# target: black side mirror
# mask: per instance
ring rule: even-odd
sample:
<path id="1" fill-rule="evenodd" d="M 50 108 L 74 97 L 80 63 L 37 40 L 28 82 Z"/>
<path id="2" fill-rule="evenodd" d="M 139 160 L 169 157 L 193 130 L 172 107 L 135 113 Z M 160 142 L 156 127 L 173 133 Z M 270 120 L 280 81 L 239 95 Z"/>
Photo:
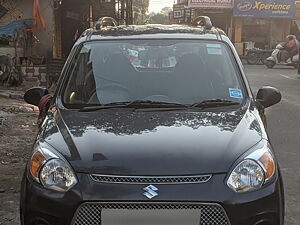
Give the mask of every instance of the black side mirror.
<path id="1" fill-rule="evenodd" d="M 256 100 L 259 104 L 265 108 L 267 108 L 280 102 L 282 97 L 281 93 L 276 88 L 268 86 L 267 86 L 260 88 L 257 94 Z"/>
<path id="2" fill-rule="evenodd" d="M 32 88 L 27 91 L 24 96 L 24 100 L 29 104 L 33 105 L 38 106 L 39 103 L 42 97 L 50 93 L 48 91 L 46 88 L 36 87 L 37 88 Z"/>

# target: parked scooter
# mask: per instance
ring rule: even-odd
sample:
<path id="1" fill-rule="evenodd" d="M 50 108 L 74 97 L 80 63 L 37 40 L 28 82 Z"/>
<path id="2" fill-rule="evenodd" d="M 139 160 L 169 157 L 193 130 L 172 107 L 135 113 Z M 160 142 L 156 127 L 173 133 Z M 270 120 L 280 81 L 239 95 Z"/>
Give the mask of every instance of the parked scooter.
<path id="1" fill-rule="evenodd" d="M 279 65 L 292 66 L 296 68 L 298 68 L 299 60 L 299 54 L 296 55 L 291 58 L 293 59 L 288 59 L 286 63 L 281 57 L 282 54 L 281 54 L 284 49 L 284 47 L 282 44 L 278 44 L 276 47 L 276 48 L 272 53 L 270 57 L 269 57 L 265 60 L 265 64 L 268 68 L 272 68 L 276 65 Z"/>

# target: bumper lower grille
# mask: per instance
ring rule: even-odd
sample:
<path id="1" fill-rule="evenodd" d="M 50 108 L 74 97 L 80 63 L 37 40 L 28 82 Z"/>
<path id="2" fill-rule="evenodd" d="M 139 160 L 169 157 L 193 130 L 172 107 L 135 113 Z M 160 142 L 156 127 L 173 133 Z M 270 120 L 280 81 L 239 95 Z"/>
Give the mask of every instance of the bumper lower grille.
<path id="1" fill-rule="evenodd" d="M 196 204 L 192 203 L 188 204 L 182 203 L 84 203 L 79 207 L 74 216 L 73 220 L 72 225 L 101 225 L 101 213 L 102 209 L 125 210 L 178 210 L 190 210 L 199 209 L 201 212 L 200 225 L 230 225 L 228 218 L 224 209 L 218 204 Z"/>
<path id="2" fill-rule="evenodd" d="M 94 181 L 98 182 L 107 183 L 116 183 L 137 184 L 177 184 L 198 183 L 204 183 L 209 181 L 212 176 L 210 175 L 187 176 L 154 176 L 156 177 L 148 176 L 122 176 L 104 175 L 100 175 L 94 174 L 90 176 Z"/>

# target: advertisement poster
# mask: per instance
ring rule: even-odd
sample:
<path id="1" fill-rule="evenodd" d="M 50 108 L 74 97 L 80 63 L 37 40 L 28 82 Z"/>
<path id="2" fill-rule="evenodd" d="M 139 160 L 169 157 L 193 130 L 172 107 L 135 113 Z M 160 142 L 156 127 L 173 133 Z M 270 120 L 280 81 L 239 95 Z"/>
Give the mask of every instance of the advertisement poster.
<path id="1" fill-rule="evenodd" d="M 273 0 L 234 0 L 233 12 L 233 16 L 236 17 L 242 17 L 265 18 L 291 18 L 294 16 L 295 10 L 295 0 L 283 0 L 279 1 Z"/>
<path id="2" fill-rule="evenodd" d="M 232 8 L 232 0 L 189 0 L 188 5 L 188 6 L 193 8 L 197 7 L 206 8 Z"/>

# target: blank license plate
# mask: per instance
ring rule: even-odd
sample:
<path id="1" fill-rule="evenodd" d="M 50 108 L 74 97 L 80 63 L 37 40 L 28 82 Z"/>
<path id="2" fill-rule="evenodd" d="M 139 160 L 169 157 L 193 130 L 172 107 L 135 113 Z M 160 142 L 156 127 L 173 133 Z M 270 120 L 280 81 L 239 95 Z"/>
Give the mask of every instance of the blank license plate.
<path id="1" fill-rule="evenodd" d="M 101 225 L 200 225 L 200 215 L 201 213 L 199 209 L 197 210 L 160 210 L 162 209 L 156 210 L 119 210 L 103 209 L 101 215 L 102 222 Z"/>

